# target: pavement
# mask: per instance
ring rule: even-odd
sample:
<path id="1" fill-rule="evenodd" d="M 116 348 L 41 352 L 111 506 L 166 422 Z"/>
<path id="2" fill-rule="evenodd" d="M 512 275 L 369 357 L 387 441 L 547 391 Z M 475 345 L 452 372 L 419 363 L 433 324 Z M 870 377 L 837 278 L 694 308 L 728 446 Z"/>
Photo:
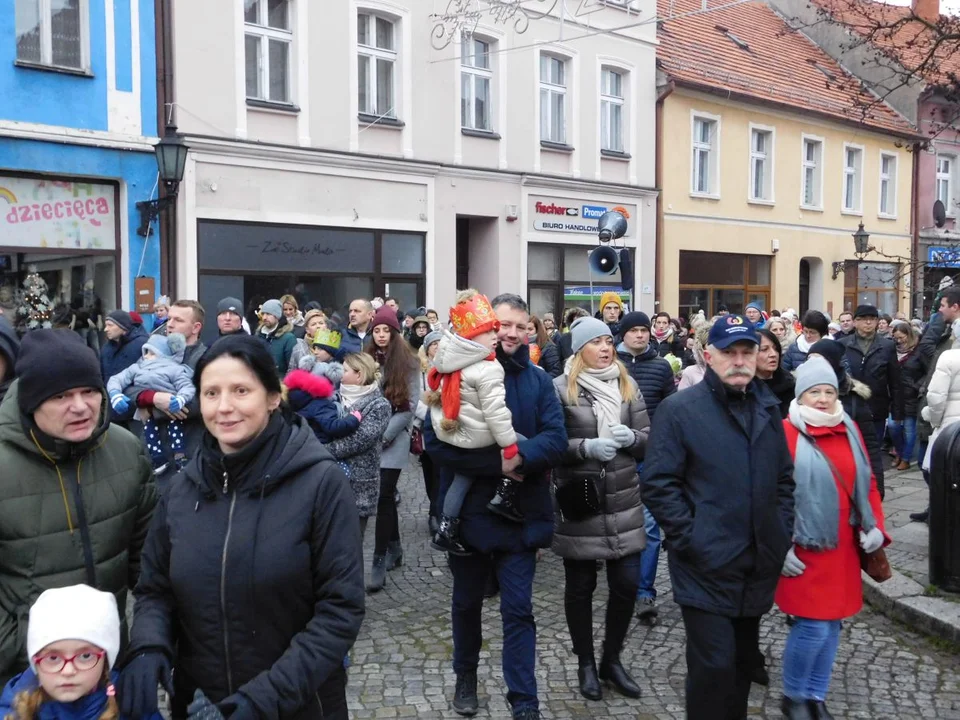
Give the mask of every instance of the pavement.
<path id="1" fill-rule="evenodd" d="M 426 501 L 418 467 L 414 464 L 401 476 L 401 535 L 405 554 L 403 567 L 390 572 L 385 590 L 368 598 L 366 619 L 352 654 L 348 696 L 351 718 L 411 718 L 426 720 L 457 717 L 449 706 L 456 680 L 451 666 L 452 644 L 450 621 L 451 578 L 442 555 L 429 548 Z M 670 720 L 684 718 L 685 642 L 679 609 L 672 599 L 664 556 L 657 582 L 660 621 L 652 628 L 633 622 L 623 653 L 623 662 L 642 688 L 642 699 L 628 700 L 605 689 L 603 701 L 587 702 L 578 692 L 576 659 L 572 653 L 563 610 L 563 569 L 561 561 L 547 549 L 539 562 L 534 592 L 534 611 L 538 627 L 537 680 L 544 719 L 631 718 L 638 720 Z M 883 720 L 925 718 L 960 720 L 960 659 L 953 644 L 941 639 L 932 639 L 865 604 L 862 613 L 844 623 L 828 704 L 835 718 Z M 896 540 L 888 554 L 904 578 L 923 585 L 925 526 L 911 527 L 907 515 L 925 505 L 925 489 L 918 473 L 904 472 L 891 479 L 887 499 L 887 520 Z M 485 602 L 483 621 L 484 642 L 478 674 L 481 709 L 478 718 L 510 718 L 500 663 L 502 639 L 498 597 Z M 788 629 L 783 615 L 774 609 L 761 623 L 761 648 L 768 659 L 770 687 L 752 686 L 749 718 L 780 719 L 781 660 Z M 602 610 L 606 602 L 606 583 L 600 579 L 596 595 L 594 620 L 598 650 L 602 641 Z M 370 526 L 365 547 L 368 573 L 373 535 Z"/>

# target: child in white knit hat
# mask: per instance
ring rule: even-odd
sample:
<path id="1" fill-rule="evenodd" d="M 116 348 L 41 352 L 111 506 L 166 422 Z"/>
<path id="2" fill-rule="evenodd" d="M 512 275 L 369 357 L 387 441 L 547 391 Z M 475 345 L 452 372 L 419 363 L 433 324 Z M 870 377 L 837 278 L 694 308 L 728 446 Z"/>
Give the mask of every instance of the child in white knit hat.
<path id="1" fill-rule="evenodd" d="M 30 667 L 8 683 L 0 697 L 0 716 L 6 720 L 33 720 L 37 718 L 88 720 L 107 717 L 116 719 L 119 715 L 114 684 L 117 674 L 112 672 L 120 648 L 120 620 L 115 597 L 110 593 L 98 591 L 85 584 L 44 591 L 30 609 L 27 633 L 27 650 Z"/>

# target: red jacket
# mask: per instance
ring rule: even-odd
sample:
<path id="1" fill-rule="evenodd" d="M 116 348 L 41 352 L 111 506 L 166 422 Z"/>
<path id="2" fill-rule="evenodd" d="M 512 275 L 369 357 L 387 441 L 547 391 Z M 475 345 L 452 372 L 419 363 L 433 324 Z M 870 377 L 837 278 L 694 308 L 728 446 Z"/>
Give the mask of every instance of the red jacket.
<path id="1" fill-rule="evenodd" d="M 839 524 L 838 547 L 832 550 L 814 551 L 794 545 L 797 558 L 806 565 L 805 572 L 796 578 L 780 577 L 775 596 L 775 602 L 785 614 L 806 618 L 824 620 L 837 620 L 855 615 L 862 607 L 862 586 L 859 556 L 859 528 L 849 525 L 849 518 L 851 502 L 846 490 L 838 484 Z M 847 487 L 852 489 L 855 479 L 855 463 L 844 424 L 833 427 L 808 427 L 808 431 L 833 463 Z M 885 531 L 882 505 L 875 478 L 871 475 L 870 502 L 878 526 L 885 536 L 885 546 L 891 542 Z M 788 420 L 784 420 L 785 433 L 791 456 L 795 459 L 799 432 Z"/>

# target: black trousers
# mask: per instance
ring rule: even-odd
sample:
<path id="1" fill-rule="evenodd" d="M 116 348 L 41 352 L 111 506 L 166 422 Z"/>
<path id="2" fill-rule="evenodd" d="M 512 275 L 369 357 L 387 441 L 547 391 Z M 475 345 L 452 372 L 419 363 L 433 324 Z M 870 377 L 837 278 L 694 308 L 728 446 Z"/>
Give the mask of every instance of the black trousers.
<path id="1" fill-rule="evenodd" d="M 437 502 L 439 491 L 439 482 L 438 471 L 431 458 L 427 452 L 423 452 L 419 457 L 423 476 L 426 494 L 429 501 L 429 516 L 438 518 L 440 513 Z"/>
<path id="2" fill-rule="evenodd" d="M 639 580 L 640 552 L 618 559 L 605 561 L 609 594 L 605 623 L 604 657 L 618 657 L 621 650 L 632 619 Z M 594 656 L 592 597 L 597 585 L 597 565 L 595 560 L 576 560 L 564 559 L 566 581 L 564 598 L 565 612 L 574 652 L 578 656 Z"/>
<path id="3" fill-rule="evenodd" d="M 688 606 L 681 606 L 686 636 L 686 658 L 687 662 L 686 699 L 687 720 L 746 720 L 752 668 L 756 663 L 760 617 L 726 617 Z"/>
<path id="4" fill-rule="evenodd" d="M 395 500 L 395 493 L 402 470 L 398 469 L 380 468 L 380 493 L 378 501 L 376 529 L 375 536 L 375 555 L 385 555 L 390 542 L 400 540 L 397 508 Z"/>

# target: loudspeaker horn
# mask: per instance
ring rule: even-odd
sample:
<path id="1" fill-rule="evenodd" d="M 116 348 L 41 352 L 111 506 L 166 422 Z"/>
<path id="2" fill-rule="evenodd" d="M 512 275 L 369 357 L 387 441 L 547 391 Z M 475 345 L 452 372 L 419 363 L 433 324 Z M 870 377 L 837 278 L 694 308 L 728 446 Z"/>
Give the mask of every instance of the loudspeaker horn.
<path id="1" fill-rule="evenodd" d="M 616 250 L 608 245 L 602 245 L 591 251 L 588 262 L 592 272 L 603 275 L 611 275 L 617 272 L 618 266 L 618 254 Z"/>
<path id="2" fill-rule="evenodd" d="M 627 232 L 627 221 L 623 214 L 615 210 L 611 210 L 604 213 L 598 220 L 598 232 L 600 241 L 605 242 L 622 237 Z"/>

